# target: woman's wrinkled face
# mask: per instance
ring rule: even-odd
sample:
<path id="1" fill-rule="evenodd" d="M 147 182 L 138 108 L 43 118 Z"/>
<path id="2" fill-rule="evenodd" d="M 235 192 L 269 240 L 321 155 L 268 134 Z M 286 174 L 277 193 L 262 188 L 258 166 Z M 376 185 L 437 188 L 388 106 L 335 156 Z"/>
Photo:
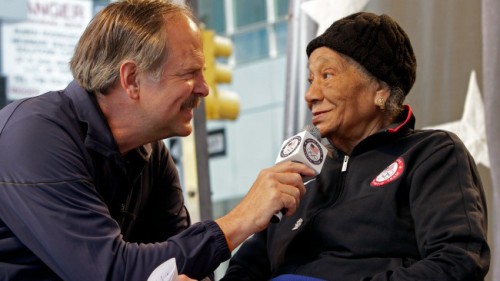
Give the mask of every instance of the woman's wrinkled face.
<path id="1" fill-rule="evenodd" d="M 310 86 L 305 96 L 307 104 L 312 114 L 312 123 L 320 130 L 322 137 L 329 138 L 333 143 L 342 142 L 356 143 L 374 131 L 380 122 L 381 116 L 380 111 L 375 104 L 376 95 L 380 84 L 375 79 L 371 79 L 358 68 L 337 52 L 325 47 L 320 47 L 313 51 L 309 58 L 309 78 Z"/>

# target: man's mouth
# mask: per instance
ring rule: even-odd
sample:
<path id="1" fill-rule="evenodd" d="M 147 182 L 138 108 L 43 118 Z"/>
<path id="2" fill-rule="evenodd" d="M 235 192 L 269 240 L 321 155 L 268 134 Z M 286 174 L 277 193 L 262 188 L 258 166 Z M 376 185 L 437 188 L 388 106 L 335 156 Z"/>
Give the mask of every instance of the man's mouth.
<path id="1" fill-rule="evenodd" d="M 191 97 L 182 104 L 181 107 L 182 110 L 187 109 L 194 109 L 198 107 L 200 103 L 200 97 L 194 96 L 196 97 Z"/>

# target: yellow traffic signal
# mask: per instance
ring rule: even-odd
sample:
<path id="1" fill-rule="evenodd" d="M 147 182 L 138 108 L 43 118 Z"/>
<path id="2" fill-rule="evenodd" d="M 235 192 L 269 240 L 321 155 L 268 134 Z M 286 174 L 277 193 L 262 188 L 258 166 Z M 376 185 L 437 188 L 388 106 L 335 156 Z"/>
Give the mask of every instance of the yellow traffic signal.
<path id="1" fill-rule="evenodd" d="M 239 105 L 239 96 L 234 92 L 218 90 L 217 85 L 221 83 L 230 83 L 232 79 L 232 73 L 229 67 L 219 64 L 215 61 L 219 57 L 229 57 L 232 53 L 232 42 L 227 38 L 217 36 L 213 30 L 203 30 L 203 39 L 205 59 L 206 68 L 204 74 L 210 89 L 210 94 L 205 98 L 206 120 L 214 120 L 225 119 L 234 120 L 238 117 L 240 108 Z"/>

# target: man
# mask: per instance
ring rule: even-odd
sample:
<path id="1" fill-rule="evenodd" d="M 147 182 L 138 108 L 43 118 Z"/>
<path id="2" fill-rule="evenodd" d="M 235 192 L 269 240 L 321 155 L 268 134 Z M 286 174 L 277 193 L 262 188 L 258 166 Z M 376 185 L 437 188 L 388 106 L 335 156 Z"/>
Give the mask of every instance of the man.
<path id="1" fill-rule="evenodd" d="M 289 162 L 262 171 L 241 203 L 225 216 L 213 221 L 205 221 L 189 227 L 189 217 L 184 207 L 181 187 L 172 159 L 161 140 L 173 136 L 188 136 L 192 130 L 190 122 L 200 99 L 209 93 L 203 77 L 204 60 L 201 33 L 191 13 L 186 8 L 159 0 L 129 0 L 110 4 L 93 19 L 80 39 L 70 65 L 75 80 L 63 90 L 12 103 L 0 112 L 0 280 L 145 280 L 158 265 L 171 258 L 175 258 L 179 272 L 195 279 L 201 279 L 208 275 L 223 261 L 229 258 L 230 252 L 252 234 L 266 228 L 272 215 L 285 207 L 291 216 L 305 190 L 300 175 L 310 176 L 315 172 L 303 165 Z"/>
<path id="2" fill-rule="evenodd" d="M 310 86 L 304 96 L 312 115 L 311 120 L 331 146 L 331 152 L 326 160 L 320 175 L 308 185 L 308 193 L 302 198 L 300 206 L 293 215 L 255 235 L 242 245 L 231 261 L 223 281 L 278 280 L 382 281 L 397 280 L 476 281 L 483 280 L 489 268 L 490 253 L 487 241 L 487 207 L 483 189 L 473 158 L 457 136 L 447 131 L 414 129 L 415 119 L 410 106 L 402 104 L 416 80 L 416 59 L 408 36 L 395 20 L 386 15 L 361 12 L 350 15 L 335 22 L 321 35 L 312 40 L 307 47 Z"/>

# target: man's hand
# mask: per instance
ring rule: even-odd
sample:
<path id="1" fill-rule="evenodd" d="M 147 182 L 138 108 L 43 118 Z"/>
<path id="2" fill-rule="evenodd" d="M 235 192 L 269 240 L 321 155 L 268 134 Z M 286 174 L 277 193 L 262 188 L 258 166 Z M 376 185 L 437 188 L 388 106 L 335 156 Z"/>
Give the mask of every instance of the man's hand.
<path id="1" fill-rule="evenodd" d="M 176 280 L 177 281 L 197 281 L 197 280 L 189 278 L 188 276 L 184 275 L 179 275 Z"/>
<path id="2" fill-rule="evenodd" d="M 249 191 L 239 204 L 225 216 L 218 219 L 216 221 L 226 236 L 231 250 L 235 248 L 251 235 L 266 228 L 274 214 L 283 209 L 287 210 L 285 215 L 292 215 L 296 210 L 301 198 L 306 192 L 303 182 L 302 177 L 307 177 L 315 175 L 314 171 L 303 164 L 288 161 L 263 170 L 259 174 Z"/>

